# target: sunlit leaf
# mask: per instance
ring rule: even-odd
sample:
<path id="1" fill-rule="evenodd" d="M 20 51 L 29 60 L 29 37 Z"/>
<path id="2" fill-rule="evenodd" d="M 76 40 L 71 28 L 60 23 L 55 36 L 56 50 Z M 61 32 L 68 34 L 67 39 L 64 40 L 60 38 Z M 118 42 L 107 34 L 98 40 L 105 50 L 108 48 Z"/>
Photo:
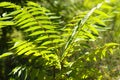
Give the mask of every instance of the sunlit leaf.
<path id="1" fill-rule="evenodd" d="M 13 55 L 13 53 L 12 52 L 8 52 L 6 53 L 2 53 L 4 54 L 0 55 L 0 59 L 3 58 L 7 57 L 8 56 Z"/>

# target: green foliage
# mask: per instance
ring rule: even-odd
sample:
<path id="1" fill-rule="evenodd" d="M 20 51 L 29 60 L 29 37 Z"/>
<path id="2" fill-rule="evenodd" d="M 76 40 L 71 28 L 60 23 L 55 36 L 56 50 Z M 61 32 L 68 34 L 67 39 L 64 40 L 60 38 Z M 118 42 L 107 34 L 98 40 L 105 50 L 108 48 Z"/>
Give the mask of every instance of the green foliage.
<path id="1" fill-rule="evenodd" d="M 102 80 L 103 76 L 100 70 L 99 69 L 101 65 L 99 64 L 101 60 L 108 56 L 111 52 L 113 55 L 113 48 L 120 45 L 119 44 L 111 42 L 112 43 L 107 43 L 106 42 L 104 46 L 99 46 L 99 45 L 95 47 L 90 44 L 96 43 L 97 40 L 100 39 L 100 32 L 106 31 L 112 28 L 108 24 L 113 17 L 113 15 L 111 12 L 112 7 L 108 4 L 104 2 L 100 3 L 96 6 L 91 9 L 92 10 L 80 11 L 71 21 L 67 21 L 69 22 L 64 28 L 60 22 L 60 17 L 55 15 L 55 13 L 51 13 L 50 10 L 47 9 L 34 2 L 28 1 L 24 6 L 20 6 L 13 3 L 7 2 L 2 2 L 0 3 L 0 7 L 5 8 L 12 8 L 13 11 L 7 13 L 0 17 L 0 29 L 12 27 L 13 31 L 13 34 L 9 33 L 10 35 L 11 40 L 9 41 L 13 47 L 9 47 L 9 51 L 13 52 L 12 53 L 8 52 L 9 53 L 4 53 L 0 55 L 0 59 L 6 58 L 10 56 L 15 59 L 14 60 L 14 64 L 16 64 L 9 75 L 10 75 L 10 80 L 43 80 L 86 80 L 95 79 Z M 90 1 L 86 0 L 83 5 Z M 92 4 L 89 5 L 85 7 L 87 7 L 91 6 Z M 96 3 L 100 2 L 96 0 L 96 2 L 94 3 Z M 14 32 L 19 35 L 16 36 Z M 104 11 L 109 11 L 107 12 Z"/>

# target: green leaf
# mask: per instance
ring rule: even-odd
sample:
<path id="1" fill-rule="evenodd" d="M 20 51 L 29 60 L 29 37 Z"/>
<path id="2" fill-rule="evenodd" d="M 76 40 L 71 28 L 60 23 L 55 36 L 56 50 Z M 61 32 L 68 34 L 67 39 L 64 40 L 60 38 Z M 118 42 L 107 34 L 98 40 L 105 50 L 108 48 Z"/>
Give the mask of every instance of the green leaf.
<path id="1" fill-rule="evenodd" d="M 42 27 L 38 26 L 33 26 L 35 27 L 31 27 L 25 30 L 25 32 L 27 32 L 31 31 L 31 32 L 35 30 L 38 30 Z"/>
<path id="2" fill-rule="evenodd" d="M 23 67 L 20 66 L 16 66 L 18 67 L 15 67 L 12 71 L 13 74 L 15 74 Z"/>
<path id="3" fill-rule="evenodd" d="M 8 2 L 1 2 L 0 5 L 0 7 L 9 8 L 13 8 L 20 9 L 21 7 L 12 3 Z"/>
<path id="4" fill-rule="evenodd" d="M 28 36 L 35 36 L 45 34 L 53 34 L 51 33 L 57 34 L 57 31 L 52 30 L 48 30 L 46 31 L 35 31 L 31 34 Z"/>
<path id="5" fill-rule="evenodd" d="M 47 16 L 37 16 L 36 19 L 39 20 L 49 20 L 49 17 Z M 32 14 L 34 14 L 33 12 Z M 40 12 L 39 11 L 39 13 L 40 13 Z M 42 14 L 43 14 L 43 13 L 42 12 Z"/>
<path id="6" fill-rule="evenodd" d="M 20 41 L 16 42 L 12 48 L 10 48 L 10 50 L 14 49 L 26 43 L 28 41 Z"/>
<path id="7" fill-rule="evenodd" d="M 38 7 L 42 7 L 40 5 L 35 3 L 31 1 L 28 1 L 27 4 L 29 6 Z"/>
<path id="8" fill-rule="evenodd" d="M 43 8 L 39 8 L 33 7 L 35 8 L 31 7 L 27 7 L 29 13 L 34 13 L 32 12 L 38 11 L 42 13 L 43 15 L 44 11 L 43 13 Z"/>
<path id="9" fill-rule="evenodd" d="M 106 25 L 103 21 L 98 18 L 94 17 L 93 20 L 98 24 L 103 25 L 101 26 L 106 26 Z"/>
<path id="10" fill-rule="evenodd" d="M 95 56 L 93 59 L 96 63 L 97 60 Z"/>
<path id="11" fill-rule="evenodd" d="M 104 58 L 106 55 L 107 49 L 106 48 L 102 50 L 102 54 Z"/>
<path id="12" fill-rule="evenodd" d="M 35 40 L 38 41 L 44 40 L 48 38 L 48 36 L 40 36 Z"/>
<path id="13" fill-rule="evenodd" d="M 45 31 L 36 31 L 31 34 L 28 36 L 36 36 L 42 34 L 46 34 Z"/>
<path id="14" fill-rule="evenodd" d="M 44 14 L 45 13 L 40 11 L 36 11 L 31 13 L 33 16 L 40 15 Z M 39 16 L 40 17 L 36 17 L 36 19 L 41 19 L 43 16 L 41 17 Z M 44 18 L 47 19 L 48 19 L 47 16 L 44 16 Z"/>
<path id="15" fill-rule="evenodd" d="M 99 34 L 97 29 L 93 26 L 90 26 L 89 24 L 89 28 L 94 34 L 98 35 Z"/>
<path id="16" fill-rule="evenodd" d="M 61 38 L 59 36 L 55 35 L 51 35 L 49 36 L 39 36 L 36 41 L 40 41 L 41 39 L 41 41 L 46 39 L 50 39 Z"/>
<path id="17" fill-rule="evenodd" d="M 50 25 L 49 25 L 42 25 L 42 27 L 48 29 L 53 29 L 57 27 Z"/>
<path id="18" fill-rule="evenodd" d="M 112 55 L 113 53 L 113 49 L 111 47 L 109 50 Z"/>
<path id="19" fill-rule="evenodd" d="M 16 13 L 16 17 L 15 15 L 14 20 L 18 20 L 19 19 L 26 14 L 26 11 L 24 10 L 20 10 L 18 15 L 17 11 Z"/>
<path id="20" fill-rule="evenodd" d="M 1 19 L 0 17 L 0 21 L 7 20 L 7 19 L 11 19 L 13 17 L 2 17 Z"/>
<path id="21" fill-rule="evenodd" d="M 36 50 L 32 50 L 32 47 L 30 51 L 29 49 L 27 52 L 26 51 L 24 55 L 28 56 L 29 55 L 36 53 Z M 20 52 L 19 54 L 21 54 Z"/>
<path id="22" fill-rule="evenodd" d="M 0 55 L 0 59 L 3 58 L 7 57 L 11 55 L 13 55 L 13 53 L 12 52 L 8 52 L 6 53 L 2 53 L 4 54 Z"/>
<path id="23" fill-rule="evenodd" d="M 41 44 L 44 45 L 44 46 L 49 44 L 53 44 L 53 42 L 51 41 L 47 41 Z"/>
<path id="24" fill-rule="evenodd" d="M 22 26 L 26 24 L 31 22 L 35 22 L 35 19 L 31 18 L 29 18 L 19 23 L 18 21 L 15 23 L 19 25 L 17 26 Z"/>
<path id="25" fill-rule="evenodd" d="M 65 42 L 61 39 L 54 39 L 53 42 L 57 43 L 61 42 Z"/>
<path id="26" fill-rule="evenodd" d="M 49 17 L 49 19 L 60 19 L 60 17 L 56 16 L 53 16 Z"/>
<path id="27" fill-rule="evenodd" d="M 37 22 L 30 22 L 22 26 L 20 27 L 22 28 L 32 27 L 38 24 L 37 23 Z"/>
<path id="28" fill-rule="evenodd" d="M 108 43 L 104 45 L 107 47 L 119 46 L 119 44 L 117 43 Z"/>
<path id="29" fill-rule="evenodd" d="M 34 20 L 32 19 L 31 18 L 31 15 L 27 14 L 25 14 L 21 17 L 23 18 L 21 18 L 16 22 L 17 24 L 25 21 L 26 19 L 31 19 L 31 22 L 32 21 Z"/>
<path id="30" fill-rule="evenodd" d="M 72 42 L 75 36 L 75 34 L 76 36 L 79 29 L 80 28 L 82 28 L 85 24 L 89 18 L 94 12 L 95 10 L 101 7 L 102 3 L 101 3 L 99 4 L 95 7 L 90 10 L 86 16 L 85 14 L 85 17 L 77 23 L 79 25 L 75 26 L 75 27 L 73 31 L 66 44 L 65 47 L 64 53 L 63 53 L 61 61 L 62 60 L 63 60 L 66 55 L 67 55 L 66 50 L 68 47 L 69 49 L 69 46 Z M 92 34 L 86 34 L 89 36 L 94 40 L 95 39 L 94 36 L 90 35 Z"/>
<path id="31" fill-rule="evenodd" d="M 46 20 L 43 20 L 39 21 L 39 24 L 46 25 L 49 25 L 47 24 L 51 25 L 53 23 L 51 22 Z"/>
<path id="32" fill-rule="evenodd" d="M 17 50 L 17 53 L 20 51 L 25 49 L 29 47 L 30 46 L 32 46 L 32 42 L 27 42 L 23 44 L 20 45 L 22 46 L 17 47 L 19 46 L 16 46 Z M 19 44 L 18 43 L 18 45 L 19 45 Z"/>
<path id="33" fill-rule="evenodd" d="M 21 13 L 22 11 L 22 9 L 18 10 L 13 11 L 6 15 L 6 16 L 10 17 L 9 16 L 17 15 Z"/>
<path id="34" fill-rule="evenodd" d="M 3 26 L 14 25 L 14 22 L 10 21 L 0 21 L 0 26 Z"/>
<path id="35" fill-rule="evenodd" d="M 24 54 L 30 50 L 32 50 L 34 48 L 29 46 L 24 48 L 18 51 L 21 51 L 16 54 L 20 55 Z"/>
<path id="36" fill-rule="evenodd" d="M 94 41 L 95 40 L 96 40 L 95 36 L 87 31 L 85 31 L 85 34 L 83 35 L 85 35 Z"/>
<path id="37" fill-rule="evenodd" d="M 51 51 L 48 51 L 44 50 L 46 51 L 42 51 L 39 53 L 32 54 L 35 56 L 39 56 L 44 55 L 48 53 L 51 53 Z"/>
<path id="38" fill-rule="evenodd" d="M 99 14 L 107 18 L 109 17 L 107 14 L 102 11 L 98 10 L 95 10 L 95 13 L 98 14 Z"/>

